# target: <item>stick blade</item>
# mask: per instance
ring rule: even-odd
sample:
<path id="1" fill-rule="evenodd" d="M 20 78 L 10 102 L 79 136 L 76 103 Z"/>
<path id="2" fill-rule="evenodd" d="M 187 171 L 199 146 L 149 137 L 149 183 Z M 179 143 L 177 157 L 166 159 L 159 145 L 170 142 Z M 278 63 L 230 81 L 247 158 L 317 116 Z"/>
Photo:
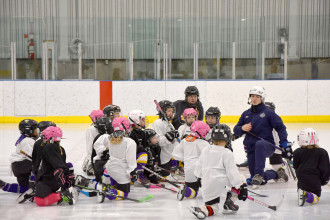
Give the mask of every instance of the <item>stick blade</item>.
<path id="1" fill-rule="evenodd" d="M 153 195 L 151 194 L 152 195 L 148 195 L 147 197 L 137 200 L 140 202 L 145 202 L 151 199 L 152 197 L 153 199 Z"/>

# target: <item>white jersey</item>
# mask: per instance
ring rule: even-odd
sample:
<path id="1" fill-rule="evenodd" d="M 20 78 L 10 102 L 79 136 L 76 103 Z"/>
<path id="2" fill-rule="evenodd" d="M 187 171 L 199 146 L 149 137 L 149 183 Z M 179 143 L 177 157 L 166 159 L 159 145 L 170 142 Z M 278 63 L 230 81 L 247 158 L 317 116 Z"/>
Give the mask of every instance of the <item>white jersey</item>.
<path id="1" fill-rule="evenodd" d="M 95 142 L 94 147 L 99 158 L 102 155 L 103 151 L 107 149 L 109 150 L 109 159 L 105 166 L 107 171 L 110 176 L 120 184 L 125 184 L 130 183 L 130 173 L 137 167 L 136 156 L 136 145 L 135 141 L 127 137 L 123 137 L 121 143 L 117 144 L 111 144 L 109 139 L 109 135 L 105 134 L 107 135 L 103 135 Z"/>
<path id="2" fill-rule="evenodd" d="M 86 131 L 86 144 L 87 158 L 91 158 L 93 147 L 93 142 L 95 138 L 99 133 L 97 129 L 93 126 L 95 125 L 91 125 Z"/>
<path id="3" fill-rule="evenodd" d="M 225 193 L 226 191 L 224 187 L 226 186 L 238 188 L 241 186 L 242 182 L 240 178 L 240 175 L 236 166 L 234 156 L 232 152 L 228 149 L 221 146 L 211 145 L 203 149 L 200 157 L 196 165 L 195 171 L 194 173 L 196 177 L 202 178 L 202 189 L 203 201 L 206 202 L 214 199 Z"/>
<path id="4" fill-rule="evenodd" d="M 186 124 L 182 125 L 178 128 L 179 137 L 181 141 L 185 135 L 186 136 L 187 135 L 188 137 L 191 133 L 190 126 L 189 126 Z"/>
<path id="5" fill-rule="evenodd" d="M 25 160 L 28 160 L 33 161 L 29 157 L 24 155 L 24 153 L 30 156 L 32 156 L 33 148 L 35 141 L 34 139 L 29 137 L 25 137 L 19 144 L 17 144 L 15 152 L 12 153 L 9 159 L 10 163 L 17 162 Z"/>
<path id="6" fill-rule="evenodd" d="M 188 138 L 182 140 L 179 145 L 177 145 L 174 149 L 173 154 L 172 154 L 174 159 L 185 162 L 184 163 L 185 182 L 196 182 L 197 180 L 196 176 L 194 174 L 195 167 L 201 153 L 204 148 L 210 146 L 208 142 L 204 140 L 200 139 L 196 139 L 193 142 L 189 141 L 189 139 L 195 139 L 190 136 L 188 140 Z"/>
<path id="7" fill-rule="evenodd" d="M 159 135 L 159 144 L 161 148 L 160 158 L 161 164 L 164 164 L 170 161 L 172 157 L 172 153 L 174 148 L 178 143 L 176 139 L 172 142 L 174 143 L 169 142 L 165 136 L 166 133 L 170 131 L 171 131 L 170 125 L 165 121 L 161 119 L 157 119 L 152 125 L 152 129 Z"/>

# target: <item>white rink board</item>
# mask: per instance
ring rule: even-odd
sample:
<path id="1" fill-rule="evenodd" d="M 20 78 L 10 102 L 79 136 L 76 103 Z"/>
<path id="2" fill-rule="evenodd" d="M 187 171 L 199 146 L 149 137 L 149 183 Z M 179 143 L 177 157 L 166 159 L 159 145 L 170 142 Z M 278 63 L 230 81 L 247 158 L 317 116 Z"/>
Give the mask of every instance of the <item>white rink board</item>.
<path id="1" fill-rule="evenodd" d="M 153 100 L 159 101 L 166 99 L 173 101 L 184 99 L 184 91 L 187 86 L 193 85 L 197 86 L 200 92 L 200 99 L 204 107 L 204 111 L 211 106 L 216 106 L 220 108 L 222 115 L 233 116 L 239 116 L 245 110 L 249 108 L 248 102 L 248 95 L 250 88 L 256 85 L 265 87 L 267 93 L 266 101 L 271 101 L 275 103 L 277 113 L 282 116 L 317 115 L 330 115 L 330 80 L 290 80 L 288 81 L 278 80 L 272 81 L 114 81 L 112 86 L 113 90 L 113 104 L 119 105 L 122 109 L 122 114 L 126 115 L 132 110 L 137 109 L 141 109 L 148 115 L 157 115 L 156 107 Z M 0 85 L 0 116 L 17 116 L 21 115 L 46 116 L 84 116 L 89 115 L 92 110 L 100 108 L 100 81 L 2 81 Z"/>

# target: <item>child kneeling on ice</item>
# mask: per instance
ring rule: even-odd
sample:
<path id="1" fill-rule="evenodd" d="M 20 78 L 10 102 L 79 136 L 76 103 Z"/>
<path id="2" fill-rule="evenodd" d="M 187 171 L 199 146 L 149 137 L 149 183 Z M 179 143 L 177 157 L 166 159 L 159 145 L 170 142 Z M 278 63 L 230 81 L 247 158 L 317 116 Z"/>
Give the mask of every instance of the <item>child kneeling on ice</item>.
<path id="1" fill-rule="evenodd" d="M 293 166 L 296 171 L 298 181 L 297 185 L 298 189 L 298 205 L 303 206 L 306 202 L 312 204 L 317 204 L 321 195 L 321 186 L 328 184 L 330 174 L 329 163 L 329 156 L 326 150 L 318 146 L 319 139 L 317 134 L 315 130 L 311 128 L 306 128 L 301 131 L 298 135 L 298 143 L 301 147 L 295 150 L 293 154 Z"/>
<path id="2" fill-rule="evenodd" d="M 203 149 L 196 166 L 194 173 L 196 177 L 202 178 L 202 194 L 205 205 L 198 207 L 191 207 L 190 210 L 198 219 L 203 219 L 207 216 L 211 216 L 217 214 L 219 210 L 220 195 L 224 193 L 225 186 L 231 186 L 235 188 L 239 191 L 238 199 L 245 201 L 248 195 L 246 183 L 242 183 L 240 176 L 236 166 L 233 153 L 228 149 L 224 148 L 227 142 L 229 137 L 224 130 L 217 125 L 212 130 L 211 138 L 214 144 Z M 223 213 L 225 214 L 236 213 L 239 208 L 234 202 L 237 199 L 237 195 L 227 191 L 227 196 L 223 206 Z"/>

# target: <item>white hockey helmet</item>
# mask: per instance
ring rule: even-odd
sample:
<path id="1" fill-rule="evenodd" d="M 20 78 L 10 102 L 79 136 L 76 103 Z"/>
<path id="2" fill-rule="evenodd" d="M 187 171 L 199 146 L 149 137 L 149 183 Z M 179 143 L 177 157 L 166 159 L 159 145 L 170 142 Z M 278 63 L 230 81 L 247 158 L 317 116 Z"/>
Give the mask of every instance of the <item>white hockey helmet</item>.
<path id="1" fill-rule="evenodd" d="M 299 146 L 317 145 L 318 145 L 319 140 L 317 132 L 312 128 L 303 128 L 305 129 L 301 130 L 297 137 Z"/>
<path id="2" fill-rule="evenodd" d="M 141 126 L 141 122 L 144 121 L 145 121 L 145 125 L 141 127 L 146 127 L 147 125 L 146 114 L 141 110 L 132 110 L 128 115 L 128 117 L 130 124 L 135 126 L 137 125 Z"/>
<path id="3" fill-rule="evenodd" d="M 266 96 L 266 92 L 264 88 L 259 86 L 254 86 L 254 87 L 250 89 L 249 94 L 249 98 L 252 95 L 256 95 L 261 96 L 262 102 L 264 102 Z"/>

